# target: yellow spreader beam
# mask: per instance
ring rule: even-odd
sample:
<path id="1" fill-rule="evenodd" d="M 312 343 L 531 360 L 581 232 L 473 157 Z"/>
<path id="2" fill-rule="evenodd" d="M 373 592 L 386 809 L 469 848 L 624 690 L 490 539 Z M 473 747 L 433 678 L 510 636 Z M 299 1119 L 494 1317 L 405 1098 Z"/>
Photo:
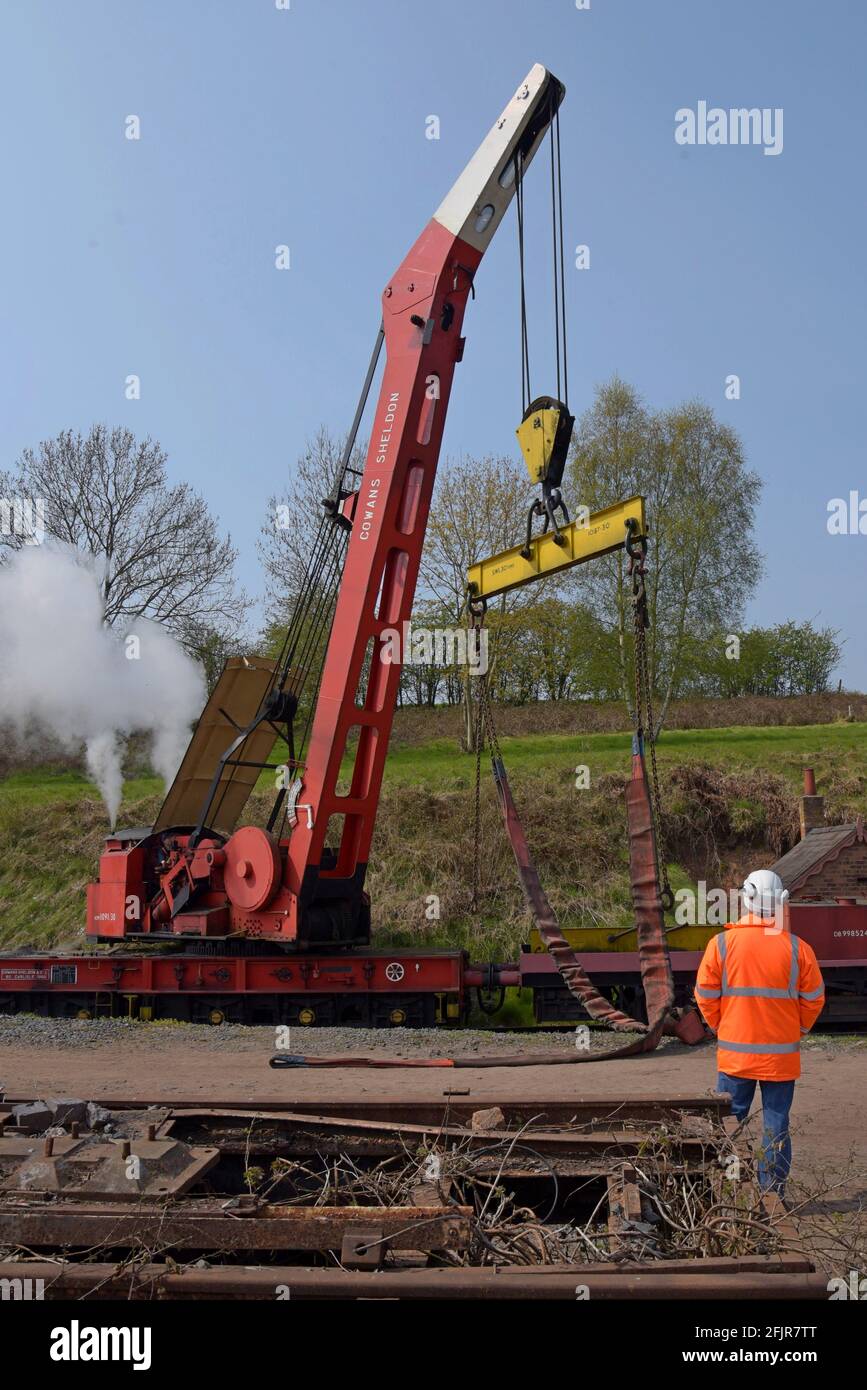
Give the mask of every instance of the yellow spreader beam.
<path id="1" fill-rule="evenodd" d="M 528 559 L 522 552 L 524 547 L 518 546 L 476 563 L 468 570 L 468 588 L 472 599 L 486 601 L 529 582 L 560 572 L 591 559 L 614 551 L 626 544 L 628 518 L 635 519 L 637 526 L 632 535 L 636 538 L 646 535 L 644 497 L 637 496 L 589 515 L 583 522 L 580 518 L 560 528 L 560 544 L 551 529 L 530 539 Z"/>

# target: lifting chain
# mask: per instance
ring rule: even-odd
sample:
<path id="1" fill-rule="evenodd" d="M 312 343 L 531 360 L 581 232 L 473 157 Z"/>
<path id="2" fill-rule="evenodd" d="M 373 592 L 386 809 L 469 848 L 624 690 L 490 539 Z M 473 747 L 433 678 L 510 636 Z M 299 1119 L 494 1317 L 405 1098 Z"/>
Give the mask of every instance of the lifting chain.
<path id="1" fill-rule="evenodd" d="M 475 756 L 474 821 L 471 907 L 473 912 L 478 912 L 480 887 L 481 823 L 481 765 L 483 748 L 487 739 L 492 756 L 501 757 L 491 704 L 489 684 L 489 670 L 474 678 L 477 686 L 473 724 L 473 745 Z M 476 640 L 480 642 L 480 634 L 484 625 L 487 606 L 485 600 L 470 600 L 469 607 L 470 627 L 477 635 Z"/>
<path id="2" fill-rule="evenodd" d="M 639 537 L 636 541 L 631 531 L 627 534 L 626 549 L 628 557 L 627 574 L 632 580 L 633 627 L 634 635 L 634 724 L 640 747 L 649 744 L 651 766 L 650 797 L 656 852 L 658 882 L 663 910 L 670 911 L 674 905 L 674 897 L 668 878 L 667 864 L 662 837 L 662 811 L 656 752 L 656 736 L 653 706 L 653 691 L 649 668 L 646 636 L 650 623 L 647 604 L 646 575 L 647 537 Z"/>

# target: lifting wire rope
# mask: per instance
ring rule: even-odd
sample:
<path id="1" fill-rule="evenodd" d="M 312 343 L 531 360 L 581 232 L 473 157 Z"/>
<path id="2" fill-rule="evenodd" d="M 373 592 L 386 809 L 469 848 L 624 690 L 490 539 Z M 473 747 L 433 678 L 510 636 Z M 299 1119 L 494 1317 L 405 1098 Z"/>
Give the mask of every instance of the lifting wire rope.
<path id="1" fill-rule="evenodd" d="M 557 397 L 568 409 L 568 376 L 566 322 L 565 263 L 559 111 L 557 104 L 552 102 L 552 115 L 550 123 L 550 158 L 553 294 L 554 352 Z M 526 412 L 532 401 L 530 378 L 529 345 L 525 262 L 524 179 L 524 160 L 519 149 L 514 159 L 519 282 L 521 383 L 522 414 Z"/>
<path id="2" fill-rule="evenodd" d="M 311 545 L 310 557 L 298 587 L 281 648 L 275 661 L 274 674 L 260 702 L 256 718 L 261 722 L 271 705 L 282 695 L 280 719 L 285 728 L 288 752 L 285 774 L 267 823 L 267 829 L 281 838 L 285 835 L 288 812 L 287 795 L 289 781 L 300 774 L 309 737 L 339 585 L 345 561 L 351 522 L 340 512 L 343 501 L 357 491 L 363 471 L 355 466 L 355 445 L 384 340 L 384 330 L 380 324 L 350 431 L 347 435 L 329 495 L 322 500 L 323 512 Z M 209 823 L 217 823 L 223 800 L 235 775 L 237 764 L 231 764 L 206 812 Z M 308 696 L 303 712 L 303 724 L 296 740 L 293 719 L 306 689 Z"/>

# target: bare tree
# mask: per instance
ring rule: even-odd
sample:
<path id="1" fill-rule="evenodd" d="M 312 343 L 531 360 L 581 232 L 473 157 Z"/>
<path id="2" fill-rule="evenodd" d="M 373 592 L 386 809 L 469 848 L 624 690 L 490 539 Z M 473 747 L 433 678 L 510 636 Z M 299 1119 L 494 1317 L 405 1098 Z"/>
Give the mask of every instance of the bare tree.
<path id="1" fill-rule="evenodd" d="M 526 529 L 526 518 L 533 491 L 525 470 L 508 456 L 479 458 L 465 457 L 447 462 L 438 475 L 420 570 L 421 584 L 434 597 L 456 625 L 466 621 L 467 571 L 473 563 L 523 542 Z M 495 611 L 502 617 L 540 601 L 547 586 L 545 581 L 511 591 L 495 601 Z M 471 742 L 471 686 L 468 672 L 464 681 L 465 736 L 468 747 Z M 505 644 L 518 629 L 515 624 L 499 623 L 492 632 L 498 643 Z M 490 666 L 498 659 L 496 644 L 489 654 Z"/>
<path id="2" fill-rule="evenodd" d="M 323 517 L 323 500 L 330 495 L 338 477 L 346 439 L 332 436 L 327 427 L 322 425 L 296 462 L 287 487 L 268 499 L 266 517 L 261 528 L 257 547 L 265 578 L 265 597 L 267 614 L 271 621 L 284 622 L 305 582 L 318 530 Z M 360 472 L 363 467 L 366 447 L 356 442 L 349 465 Z"/>
<path id="3" fill-rule="evenodd" d="M 229 537 L 221 534 L 203 499 L 186 483 L 170 485 L 166 471 L 167 455 L 150 437 L 138 442 L 129 430 L 97 424 L 85 435 L 68 430 L 32 449 L 25 449 L 12 471 L 0 474 L 0 494 L 38 501 L 40 522 L 47 534 L 96 558 L 102 569 L 101 583 L 106 625 L 122 627 L 140 616 L 159 621 L 189 647 L 204 626 L 215 631 L 234 632 L 241 623 L 249 602 L 236 585 L 234 571 L 236 552 Z M 17 549 L 29 539 L 18 532 L 0 536 L 0 544 Z"/>
<path id="4" fill-rule="evenodd" d="M 465 623 L 467 570 L 473 562 L 522 542 L 532 490 L 524 469 L 507 457 L 465 458 L 442 465 L 428 524 L 415 611 L 422 626 L 435 611 L 438 624 L 459 626 Z M 337 477 L 345 444 L 322 425 L 299 459 L 286 491 L 269 499 L 267 516 L 261 530 L 258 548 L 265 575 L 270 647 L 279 647 L 280 632 L 296 599 L 309 583 L 308 568 L 323 510 L 322 499 L 330 494 Z M 466 715 L 466 738 L 470 742 L 470 690 L 466 672 L 424 670 L 405 675 L 402 690 L 416 700 L 433 703 L 446 682 L 451 692 L 460 678 Z M 510 613 L 541 599 L 542 584 L 505 595 L 495 605 L 499 614 Z M 517 627 L 504 624 L 492 629 L 492 658 L 516 637 Z M 356 446 L 350 463 L 360 471 L 364 458 L 364 446 Z"/>

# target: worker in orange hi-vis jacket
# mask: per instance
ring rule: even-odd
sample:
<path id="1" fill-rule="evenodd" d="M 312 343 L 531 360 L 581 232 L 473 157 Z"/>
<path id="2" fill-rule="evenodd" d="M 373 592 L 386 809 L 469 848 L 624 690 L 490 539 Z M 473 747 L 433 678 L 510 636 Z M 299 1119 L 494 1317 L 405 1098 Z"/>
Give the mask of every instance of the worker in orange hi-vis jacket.
<path id="1" fill-rule="evenodd" d="M 743 914 L 709 942 L 698 971 L 695 993 L 697 1003 L 710 1029 L 717 1035 L 718 1091 L 731 1094 L 733 1114 L 743 1122 L 749 1113 L 757 1083 L 761 1086 L 764 1131 L 759 1163 L 759 1185 L 783 1196 L 791 1162 L 789 1115 L 796 1080 L 800 1075 L 800 1038 L 809 1031 L 824 1007 L 824 982 L 812 947 L 788 931 L 784 915 L 788 894 L 779 876 L 769 869 L 750 873 L 742 888 Z"/>

